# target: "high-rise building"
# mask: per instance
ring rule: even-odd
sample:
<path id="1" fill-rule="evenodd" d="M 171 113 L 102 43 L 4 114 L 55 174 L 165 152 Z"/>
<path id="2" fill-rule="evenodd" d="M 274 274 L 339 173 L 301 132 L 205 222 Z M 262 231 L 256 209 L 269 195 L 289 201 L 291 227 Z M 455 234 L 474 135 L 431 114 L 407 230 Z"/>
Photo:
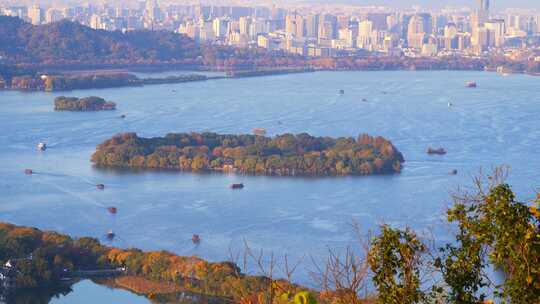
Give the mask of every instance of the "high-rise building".
<path id="1" fill-rule="evenodd" d="M 354 46 L 355 42 L 355 37 L 353 36 L 353 32 L 351 29 L 347 28 L 343 28 L 338 31 L 338 38 L 343 41 L 343 45 L 347 48 L 351 48 Z"/>
<path id="2" fill-rule="evenodd" d="M 102 27 L 101 17 L 99 15 L 95 14 L 93 14 L 90 19 L 90 27 L 94 29 L 101 29 Z"/>
<path id="3" fill-rule="evenodd" d="M 486 39 L 486 36 L 490 36 L 483 31 L 484 24 L 489 20 L 489 13 L 490 5 L 489 0 L 478 0 L 478 7 L 471 16 L 471 43 L 475 48 L 480 49 L 485 47 L 483 44 L 490 39 Z M 482 35 L 482 37 L 479 36 Z"/>
<path id="4" fill-rule="evenodd" d="M 196 23 L 192 21 L 189 21 L 184 24 L 180 25 L 179 29 L 178 30 L 179 33 L 184 34 L 193 39 L 198 41 L 199 40 L 200 30 L 197 23 Z"/>
<path id="5" fill-rule="evenodd" d="M 244 16 L 239 18 L 239 30 L 240 34 L 245 35 L 249 35 L 251 22 L 251 19 L 247 17 Z"/>
<path id="6" fill-rule="evenodd" d="M 458 47 L 458 31 L 457 27 L 454 23 L 450 23 L 445 26 L 444 31 L 444 48 L 448 50 L 457 49 Z"/>
<path id="7" fill-rule="evenodd" d="M 417 15 L 422 18 L 423 26 L 423 32 L 427 34 L 425 35 L 431 35 L 433 32 L 433 19 L 431 14 L 427 13 L 422 13 Z"/>
<path id="8" fill-rule="evenodd" d="M 398 21 L 396 15 L 388 15 L 386 18 L 386 22 L 387 28 L 388 30 L 393 32 L 397 31 Z"/>
<path id="9" fill-rule="evenodd" d="M 28 17 L 31 21 L 32 24 L 36 25 L 40 25 L 43 21 L 43 10 L 37 5 L 35 5 L 28 9 Z"/>
<path id="10" fill-rule="evenodd" d="M 504 43 L 506 30 L 505 27 L 505 21 L 502 19 L 492 19 L 484 24 L 485 28 L 490 31 L 493 39 L 493 41 L 490 41 L 490 46 L 502 47 Z"/>
<path id="11" fill-rule="evenodd" d="M 288 14 L 285 18 L 285 30 L 286 34 L 291 35 L 296 35 L 297 28 L 296 21 L 296 14 Z"/>
<path id="12" fill-rule="evenodd" d="M 364 20 L 364 21 L 359 22 L 358 31 L 357 43 L 357 47 L 362 49 L 366 49 L 370 48 L 372 42 L 371 37 L 372 39 L 373 26 L 373 22 L 368 20 Z"/>
<path id="13" fill-rule="evenodd" d="M 488 11 L 489 13 L 490 7 L 490 0 L 478 0 L 479 9 L 481 10 Z"/>
<path id="14" fill-rule="evenodd" d="M 409 21 L 407 33 L 407 41 L 410 48 L 418 49 L 422 49 L 422 47 L 426 34 L 424 30 L 424 26 L 425 20 L 420 16 L 416 15 L 411 17 Z"/>
<path id="15" fill-rule="evenodd" d="M 370 13 L 366 15 L 367 20 L 371 21 L 373 25 L 373 29 L 378 31 L 387 30 L 389 29 L 387 19 L 389 15 L 390 14 L 384 13 Z"/>
<path id="16" fill-rule="evenodd" d="M 306 34 L 305 19 L 300 15 L 296 15 L 296 27 L 295 36 L 298 38 L 304 38 Z"/>
<path id="17" fill-rule="evenodd" d="M 63 15 L 61 11 L 53 8 L 49 8 L 45 13 L 45 22 L 47 23 L 51 23 L 59 21 L 62 19 L 63 19 Z"/>
<path id="18" fill-rule="evenodd" d="M 221 38 L 226 36 L 227 34 L 228 23 L 227 20 L 221 18 L 217 18 L 213 20 L 212 27 L 215 37 Z"/>
<path id="19" fill-rule="evenodd" d="M 144 10 L 145 17 L 148 27 L 153 28 L 156 23 L 160 21 L 161 17 L 161 11 L 158 5 L 157 0 L 147 0 L 145 4 L 145 12 Z"/>
<path id="20" fill-rule="evenodd" d="M 319 15 L 318 15 L 311 14 L 306 17 L 305 25 L 306 29 L 306 37 L 311 38 L 318 38 L 319 17 Z"/>
<path id="21" fill-rule="evenodd" d="M 318 33 L 319 39 L 327 40 L 331 40 L 336 38 L 338 29 L 337 22 L 337 17 L 333 15 L 328 14 L 324 14 L 319 16 L 319 26 Z"/>

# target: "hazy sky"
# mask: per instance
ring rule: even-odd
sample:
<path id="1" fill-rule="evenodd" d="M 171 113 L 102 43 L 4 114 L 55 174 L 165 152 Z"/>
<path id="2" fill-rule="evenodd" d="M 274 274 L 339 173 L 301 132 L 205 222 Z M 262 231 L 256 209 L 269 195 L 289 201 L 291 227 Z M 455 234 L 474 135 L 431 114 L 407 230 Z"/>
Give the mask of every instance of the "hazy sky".
<path id="1" fill-rule="evenodd" d="M 200 0 L 204 3 L 211 2 L 225 2 L 254 3 L 270 3 L 274 2 L 281 3 L 329 3 L 333 4 L 344 3 L 363 6 L 376 5 L 404 8 L 409 8 L 415 5 L 428 8 L 441 8 L 447 6 L 456 6 L 460 7 L 465 6 L 472 7 L 476 6 L 477 0 Z M 106 2 L 113 3 L 120 3 L 122 2 L 135 3 L 146 0 L 0 0 L 0 5 L 8 3 L 12 5 L 19 4 L 32 4 L 36 3 L 45 5 L 51 3 L 81 3 L 85 2 L 100 3 Z M 498 11 L 507 8 L 519 8 L 540 9 L 540 0 L 491 0 L 493 11 Z M 197 0 L 158 0 L 159 2 L 174 3 L 178 3 L 197 2 Z"/>
<path id="2" fill-rule="evenodd" d="M 343 2 L 361 5 L 381 5 L 399 7 L 410 7 L 413 5 L 418 5 L 424 7 L 429 7 L 438 8 L 446 6 L 474 6 L 478 2 L 475 0 L 343 0 L 339 2 Z M 494 10 L 504 9 L 505 8 L 533 8 L 540 9 L 540 0 L 491 0 L 491 4 Z M 331 3 L 337 1 L 329 0 L 318 0 L 319 3 Z M 310 2 L 309 1 L 302 1 L 304 2 Z"/>

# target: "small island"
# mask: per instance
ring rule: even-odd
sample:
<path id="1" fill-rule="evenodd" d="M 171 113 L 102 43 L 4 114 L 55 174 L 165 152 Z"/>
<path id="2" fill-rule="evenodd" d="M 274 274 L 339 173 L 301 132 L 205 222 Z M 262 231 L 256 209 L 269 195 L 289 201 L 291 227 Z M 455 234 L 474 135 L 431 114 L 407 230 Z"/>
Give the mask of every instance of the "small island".
<path id="1" fill-rule="evenodd" d="M 400 173 L 404 160 L 403 156 L 391 142 L 382 137 L 374 137 L 364 134 L 357 138 L 349 137 L 334 138 L 328 137 L 315 137 L 305 133 L 296 135 L 290 134 L 279 135 L 273 138 L 255 135 L 226 135 L 209 133 L 172 133 L 164 137 L 148 138 L 139 137 L 134 133 L 119 134 L 99 145 L 90 159 L 96 166 L 110 168 L 167 169 L 197 172 L 232 172 L 255 175 L 300 176 L 335 176 L 389 174 Z"/>
<path id="2" fill-rule="evenodd" d="M 80 112 L 88 111 L 94 111 L 115 110 L 117 105 L 113 102 L 109 102 L 102 98 L 93 96 L 83 98 L 71 97 L 67 97 L 61 96 L 54 99 L 54 111 L 82 111 Z"/>

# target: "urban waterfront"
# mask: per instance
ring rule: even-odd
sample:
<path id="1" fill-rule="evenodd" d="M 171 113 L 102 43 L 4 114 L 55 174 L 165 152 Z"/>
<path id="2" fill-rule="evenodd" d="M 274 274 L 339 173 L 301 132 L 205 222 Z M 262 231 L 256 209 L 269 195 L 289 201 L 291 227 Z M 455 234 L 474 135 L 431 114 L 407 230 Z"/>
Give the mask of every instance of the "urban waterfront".
<path id="1" fill-rule="evenodd" d="M 339 249 L 354 241 L 350 224 L 356 220 L 366 232 L 383 222 L 403 226 L 408 225 L 420 232 L 433 229 L 441 236 L 449 228 L 444 219 L 445 208 L 450 202 L 449 192 L 460 186 L 471 186 L 471 178 L 480 169 L 505 164 L 511 166 L 512 173 L 509 181 L 523 200 L 533 198 L 540 165 L 537 143 L 540 139 L 539 98 L 536 92 L 540 78 L 523 75 L 504 76 L 495 73 L 473 72 L 325 72 L 240 79 L 226 79 L 196 83 L 54 93 L 0 92 L 0 144 L 1 178 L 0 220 L 78 236 L 93 236 L 105 240 L 106 231 L 113 229 L 118 236 L 112 245 L 153 250 L 169 250 L 182 255 L 197 255 L 214 261 L 227 260 L 230 251 L 242 250 L 244 239 L 253 247 L 298 259 L 305 255 L 322 258 L 328 247 Z M 252 128 L 265 128 L 271 134 L 308 132 L 313 135 L 354 136 L 365 133 L 387 137 L 404 155 L 406 162 L 401 175 L 364 177 L 322 178 L 256 177 L 250 176 L 161 172 L 106 171 L 93 168 L 89 160 L 97 144 L 119 132 L 135 132 L 143 136 L 162 136 L 169 132 L 213 131 L 223 133 L 250 133 Z M 97 95 L 117 103 L 118 111 L 91 113 L 58 113 L 53 111 L 53 98 L 60 95 L 77 96 Z M 428 156 L 425 151 L 429 146 L 446 148 L 446 156 Z M 307 283 L 307 269 L 311 265 L 304 265 L 295 280 Z M 229 184 L 242 181 L 246 187 L 241 191 L 230 191 Z M 194 247 L 190 238 L 195 232 L 202 237 L 201 245 Z M 50 148 L 44 152 L 37 152 L 35 146 L 42 141 L 47 142 Z M 478 89 L 465 88 L 466 81 L 477 81 Z M 110 206 L 118 207 L 118 214 L 112 215 L 105 209 Z M 94 188 L 97 182 L 107 185 L 103 192 Z M 24 175 L 26 167 L 37 173 L 29 177 Z M 458 176 L 448 174 L 455 169 Z"/>

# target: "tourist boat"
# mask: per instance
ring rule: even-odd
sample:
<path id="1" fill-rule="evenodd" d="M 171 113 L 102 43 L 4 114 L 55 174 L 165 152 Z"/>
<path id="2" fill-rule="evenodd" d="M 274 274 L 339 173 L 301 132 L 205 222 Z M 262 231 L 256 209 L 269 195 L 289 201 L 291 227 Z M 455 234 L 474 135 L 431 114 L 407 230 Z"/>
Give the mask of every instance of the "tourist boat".
<path id="1" fill-rule="evenodd" d="M 453 106 L 452 102 L 448 102 L 448 107 L 452 107 Z"/>
<path id="2" fill-rule="evenodd" d="M 367 102 L 367 99 L 366 98 L 362 98 L 363 103 L 364 102 Z"/>
<path id="3" fill-rule="evenodd" d="M 114 214 L 118 213 L 117 212 L 117 208 L 115 207 L 108 207 L 107 209 L 109 213 Z"/>
<path id="4" fill-rule="evenodd" d="M 262 128 L 257 128 L 253 129 L 253 134 L 259 136 L 265 136 L 267 132 L 266 129 Z"/>
<path id="5" fill-rule="evenodd" d="M 115 235 L 115 233 L 111 230 L 109 230 L 106 235 L 107 239 L 110 241 L 112 241 L 114 239 Z"/>
<path id="6" fill-rule="evenodd" d="M 427 151 L 428 154 L 443 155 L 444 155 L 448 152 L 443 148 L 434 149 L 430 147 L 429 147 Z"/>
<path id="7" fill-rule="evenodd" d="M 126 119 L 126 115 L 121 115 L 120 118 L 124 119 L 125 117 Z"/>
<path id="8" fill-rule="evenodd" d="M 197 234 L 193 234 L 192 237 L 192 242 L 197 245 L 200 244 L 201 240 L 200 236 Z"/>
<path id="9" fill-rule="evenodd" d="M 244 184 L 240 183 L 235 183 L 237 184 L 233 184 L 229 187 L 231 187 L 231 189 L 242 189 L 244 188 Z"/>
<path id="10" fill-rule="evenodd" d="M 105 186 L 104 184 L 97 184 L 96 187 L 97 189 L 102 190 L 106 187 Z"/>
<path id="11" fill-rule="evenodd" d="M 340 91 L 339 89 L 339 94 L 342 95 L 346 94 L 345 93 L 345 92 L 342 88 Z"/>
<path id="12" fill-rule="evenodd" d="M 40 142 L 39 144 L 38 142 L 37 149 L 40 151 L 44 151 L 48 148 L 47 147 L 46 143 L 42 142 Z"/>
<path id="13" fill-rule="evenodd" d="M 455 169 L 451 171 L 450 170 L 450 175 L 457 175 L 458 173 L 459 172 Z"/>
<path id="14" fill-rule="evenodd" d="M 475 88 L 477 87 L 477 83 L 475 82 L 469 81 L 471 82 L 466 82 L 466 87 L 469 88 Z"/>
<path id="15" fill-rule="evenodd" d="M 33 174 L 33 170 L 31 169 L 25 169 L 24 173 L 27 175 L 32 175 Z"/>

